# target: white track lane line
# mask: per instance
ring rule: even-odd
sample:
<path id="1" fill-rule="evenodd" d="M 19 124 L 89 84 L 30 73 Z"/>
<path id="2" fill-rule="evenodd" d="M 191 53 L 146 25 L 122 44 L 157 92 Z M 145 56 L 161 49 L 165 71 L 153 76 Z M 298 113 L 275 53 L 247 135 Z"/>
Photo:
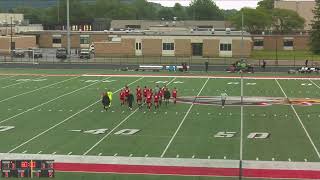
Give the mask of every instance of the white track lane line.
<path id="1" fill-rule="evenodd" d="M 88 85 L 75 90 L 68 93 L 66 93 L 50 100 L 48 101 L 33 107 L 28 109 L 27 110 L 10 117 L 1 121 L 0 120 L 0 124 L 4 122 L 8 121 L 23 114 L 40 107 L 54 101 L 63 97 L 74 93 L 91 86 L 96 84 L 100 82 L 96 82 Z M 104 80 L 111 78 L 112 77 L 109 77 Z"/>
<path id="2" fill-rule="evenodd" d="M 116 126 L 104 136 L 96 143 L 84 153 L 82 154 L 85 155 L 86 155 L 91 151 L 97 146 L 112 133 L 120 126 L 125 122 L 134 114 L 140 109 L 138 108 L 137 108 L 125 118 Z M 173 78 L 170 82 L 166 84 L 167 86 L 171 84 L 176 78 L 177 77 Z"/>
<path id="3" fill-rule="evenodd" d="M 162 153 L 160 157 L 162 158 L 165 154 L 170 146 L 175 137 L 182 126 L 186 118 L 190 112 L 192 108 L 194 105 L 194 103 L 192 103 L 189 108 L 187 112 L 183 118 L 181 122 L 173 135 L 166 147 Z M 201 89 L 198 93 L 197 96 L 199 96 L 209 80 L 209 79 L 208 77 Z M 194 102 L 196 99 L 195 97 Z"/>
<path id="4" fill-rule="evenodd" d="M 300 123 L 308 138 L 316 153 L 319 159 L 320 159 L 320 155 L 319 151 L 315 145 L 312 139 L 304 125 L 300 117 L 296 111 L 293 105 L 292 104 L 290 105 L 294 113 L 298 119 Z M 288 97 L 283 89 L 277 79 L 275 79 L 276 82 L 281 90 L 285 96 L 287 99 Z"/>
<path id="5" fill-rule="evenodd" d="M 31 81 L 23 81 L 21 82 L 20 82 L 12 84 L 2 87 L 0 88 L 4 88 L 2 89 L 10 87 L 21 84 L 29 82 L 33 82 Z M 39 77 L 41 78 L 35 78 L 34 80 L 40 79 L 45 77 Z"/>
<path id="6" fill-rule="evenodd" d="M 35 89 L 31 91 L 26 92 L 13 96 L 7 98 L 2 100 L 0 100 L 0 103 L 14 98 L 27 94 L 37 91 L 41 90 L 42 89 L 50 87 L 61 83 L 75 79 L 81 77 L 79 76 L 71 78 L 61 81 L 51 84 Z"/>
<path id="7" fill-rule="evenodd" d="M 77 115 L 88 109 L 98 103 L 101 102 L 101 99 L 100 99 L 95 102 L 84 108 L 70 116 L 62 121 L 61 121 L 58 123 L 54 125 L 42 132 L 26 141 L 19 145 L 7 152 L 10 153 L 21 147 L 26 144 L 37 138 L 53 129 L 58 126 L 71 119 Z M 142 79 L 144 77 L 142 77 L 138 79 L 127 85 L 130 85 Z M 123 88 L 121 88 L 115 92 L 113 93 L 117 93 L 116 92 L 121 90 Z M 100 82 L 96 82 L 95 84 L 98 83 Z"/>

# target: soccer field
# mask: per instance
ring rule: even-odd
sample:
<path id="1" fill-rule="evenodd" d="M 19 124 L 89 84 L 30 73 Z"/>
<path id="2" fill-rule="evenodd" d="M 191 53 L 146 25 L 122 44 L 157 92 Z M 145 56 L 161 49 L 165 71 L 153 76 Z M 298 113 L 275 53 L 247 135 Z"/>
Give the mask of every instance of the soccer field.
<path id="1" fill-rule="evenodd" d="M 147 74 L 99 75 L 89 75 L 81 74 L 67 75 L 56 70 L 56 75 L 41 74 L 37 75 L 19 75 L 12 72 L 0 76 L 0 153 L 63 155 L 70 156 L 76 155 L 93 156 L 163 158 L 221 160 L 246 160 L 276 162 L 280 161 L 293 162 L 320 162 L 320 135 L 320 79 L 296 78 L 271 78 L 266 76 L 256 77 L 252 76 L 241 79 L 238 74 L 233 77 L 211 76 L 184 76 Z M 130 111 L 127 106 L 120 106 L 118 93 L 127 83 L 133 92 L 137 85 L 151 87 L 167 85 L 171 89 L 175 86 L 178 90 L 178 104 L 171 103 L 167 106 L 162 105 L 159 109 L 150 111 L 145 107 L 138 109 L 135 103 L 134 109 Z M 111 108 L 107 112 L 103 110 L 100 99 L 101 93 L 108 89 L 112 90 L 114 94 Z M 225 108 L 221 107 L 220 96 L 225 91 L 228 95 Z"/>

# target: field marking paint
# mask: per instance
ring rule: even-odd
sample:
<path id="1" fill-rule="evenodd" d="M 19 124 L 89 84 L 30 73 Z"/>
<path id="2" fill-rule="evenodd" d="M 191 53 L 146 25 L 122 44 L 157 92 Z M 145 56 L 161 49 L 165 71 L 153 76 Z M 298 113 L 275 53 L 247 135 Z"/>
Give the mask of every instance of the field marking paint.
<path id="1" fill-rule="evenodd" d="M 61 121 L 54 125 L 42 132 L 33 137 L 17 146 L 9 151 L 7 152 L 10 153 L 21 147 L 26 144 L 37 138 L 53 129 L 58 126 L 71 119 L 81 113 L 85 111 L 90 108 L 96 104 L 101 101 L 100 99 L 95 102 L 84 108 L 73 114 L 67 118 Z M 138 79 L 127 85 L 130 85 L 142 79 L 144 77 L 142 77 Z M 94 84 L 101 83 L 99 82 L 95 82 L 97 83 L 92 83 Z M 93 84 L 91 84 L 87 86 L 91 86 Z M 121 88 L 117 91 L 119 91 L 123 88 Z M 108 79 L 107 77 L 106 79 Z M 87 87 L 86 85 L 85 87 Z M 56 153 L 55 151 L 54 153 Z"/>
<path id="2" fill-rule="evenodd" d="M 320 89 L 320 86 L 312 81 L 313 80 L 309 79 L 310 82 Z"/>
<path id="3" fill-rule="evenodd" d="M 43 152 L 41 151 L 40 151 L 36 154 L 41 154 Z"/>
<path id="4" fill-rule="evenodd" d="M 243 126 L 244 110 L 243 101 L 244 93 L 243 78 L 241 78 L 241 105 L 240 109 L 241 113 L 240 122 L 240 148 L 239 146 L 240 150 L 239 149 L 240 156 L 239 154 L 240 158 L 240 162 L 239 165 L 240 171 L 242 171 L 242 167 L 243 153 Z M 242 172 L 240 172 L 240 177 L 242 174 Z M 241 76 L 242 77 L 243 77 L 242 73 Z"/>
<path id="5" fill-rule="evenodd" d="M 186 118 L 190 112 L 192 108 L 194 105 L 194 103 L 192 103 L 189 108 L 187 112 L 183 118 L 181 122 L 173 135 L 166 147 L 162 153 L 160 157 L 162 158 L 165 154 L 170 146 L 175 137 L 182 126 Z M 207 78 L 207 79 L 202 87 L 198 93 L 197 96 L 199 96 L 209 80 L 209 78 Z M 195 97 L 194 102 L 196 99 Z"/>
<path id="6" fill-rule="evenodd" d="M 300 123 L 308 138 L 316 153 L 319 159 L 320 159 L 320 155 L 319 151 L 315 145 L 312 139 L 304 125 L 300 117 L 296 111 L 293 105 L 292 104 L 290 105 L 293 111 Z M 285 96 L 287 99 L 288 97 L 280 84 L 276 78 L 275 80 L 281 90 Z"/>
<path id="7" fill-rule="evenodd" d="M 73 153 L 71 152 L 70 152 L 66 155 L 71 155 Z"/>
<path id="8" fill-rule="evenodd" d="M 132 115 L 136 113 L 140 108 L 139 107 L 137 108 L 125 118 L 110 131 L 91 147 L 85 152 L 84 151 L 83 155 L 86 155 L 96 147 L 105 139 L 112 133 L 120 126 L 129 119 Z M 166 84 L 167 86 L 173 82 L 176 78 L 173 78 L 170 82 Z M 139 79 L 139 80 L 143 78 L 143 77 Z M 118 92 L 120 90 L 119 88 Z"/>
<path id="9" fill-rule="evenodd" d="M 31 81 L 23 81 L 21 82 L 20 82 L 12 84 L 11 84 L 0 88 L 4 88 L 2 89 L 10 87 L 21 84 L 29 82 L 33 82 Z M 33 80 L 35 80 L 43 78 L 44 77 L 39 77 L 41 78 L 36 78 Z"/>
<path id="10" fill-rule="evenodd" d="M 16 76 L 7 76 L 9 77 L 0 78 L 0 80 L 3 80 L 8 79 Z"/>
<path id="11" fill-rule="evenodd" d="M 22 112 L 10 117 L 5 119 L 1 121 L 0 120 L 0 124 L 14 118 L 30 111 L 40 107 L 54 101 L 63 97 L 74 93 L 86 88 L 96 84 L 100 82 L 95 82 L 97 83 L 93 83 L 89 85 L 85 86 L 75 90 L 68 93 L 66 93 L 50 100 L 48 101 L 33 107 L 34 108 L 30 108 Z M 110 76 L 109 78 L 105 78 L 107 79 L 111 78 Z"/>

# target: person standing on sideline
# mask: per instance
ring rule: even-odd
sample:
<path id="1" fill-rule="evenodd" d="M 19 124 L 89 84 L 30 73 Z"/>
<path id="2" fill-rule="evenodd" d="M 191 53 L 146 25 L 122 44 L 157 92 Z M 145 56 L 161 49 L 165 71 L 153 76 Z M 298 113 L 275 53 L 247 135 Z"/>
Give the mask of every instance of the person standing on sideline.
<path id="1" fill-rule="evenodd" d="M 266 62 L 267 61 L 263 60 L 262 65 L 263 70 L 265 70 L 266 66 Z"/>
<path id="2" fill-rule="evenodd" d="M 305 63 L 305 67 L 308 67 L 308 59 L 306 59 Z"/>
<path id="3" fill-rule="evenodd" d="M 134 97 L 132 93 L 129 93 L 128 97 L 127 98 L 128 105 L 130 110 L 132 110 L 133 105 Z"/>
<path id="4" fill-rule="evenodd" d="M 221 100 L 222 108 L 224 108 L 226 100 L 228 95 L 224 92 L 222 93 L 221 94 Z"/>
<path id="5" fill-rule="evenodd" d="M 209 64 L 208 59 L 205 63 L 205 71 L 208 72 L 208 68 Z"/>

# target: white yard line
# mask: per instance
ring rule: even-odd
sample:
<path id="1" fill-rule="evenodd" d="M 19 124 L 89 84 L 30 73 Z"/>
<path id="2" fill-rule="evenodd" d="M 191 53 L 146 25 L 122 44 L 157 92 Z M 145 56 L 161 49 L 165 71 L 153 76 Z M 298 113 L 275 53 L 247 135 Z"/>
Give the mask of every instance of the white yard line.
<path id="1" fill-rule="evenodd" d="M 293 111 L 300 123 L 308 138 L 316 153 L 319 159 L 320 159 L 320 155 L 319 151 L 315 145 L 312 139 L 303 123 L 300 117 L 296 111 L 293 105 L 290 105 Z M 287 99 L 288 97 L 283 89 L 277 79 L 275 79 L 276 82 L 281 90 L 285 96 Z"/>
<path id="2" fill-rule="evenodd" d="M 21 82 L 20 82 L 12 84 L 11 84 L 0 88 L 4 88 L 2 89 L 10 87 L 21 84 L 29 82 L 33 82 L 31 81 L 23 81 Z M 33 80 L 35 80 L 43 78 L 44 77 L 39 77 L 41 78 L 36 78 Z"/>
<path id="3" fill-rule="evenodd" d="M 61 81 L 51 84 L 35 89 L 31 91 L 29 91 L 13 96 L 7 98 L 2 100 L 0 100 L 0 103 L 14 98 L 27 94 L 37 91 L 41 90 L 42 89 L 50 87 L 61 83 L 75 79 L 81 77 L 79 76 L 71 78 Z"/>
<path id="4" fill-rule="evenodd" d="M 10 153 L 21 147 L 26 144 L 37 138 L 53 129 L 58 126 L 69 120 L 86 110 L 93 106 L 101 101 L 100 99 L 95 102 L 84 108 L 77 112 L 65 119 L 54 125 L 42 132 L 33 137 L 19 145 L 7 152 Z M 130 85 L 142 79 L 144 77 L 142 77 L 138 79 L 127 85 Z M 95 84 L 100 82 L 94 82 L 96 83 L 92 83 Z M 118 89 L 120 90 L 116 90 L 119 91 L 123 88 Z M 106 79 L 108 79 L 107 77 Z M 114 93 L 116 93 L 115 91 Z"/>
<path id="5" fill-rule="evenodd" d="M 12 116 L 1 121 L 0 120 L 0 124 L 7 121 L 19 116 L 35 109 L 47 104 L 63 97 L 74 93 L 91 86 L 96 84 L 100 82 L 101 81 L 97 82 L 96 82 L 80 88 L 75 90 L 68 93 L 66 93 L 50 100 L 46 102 L 45 102 L 33 107 L 26 110 L 13 116 Z M 105 78 L 108 79 L 112 77 L 107 77 L 109 78 Z"/>
<path id="6" fill-rule="evenodd" d="M 243 163 L 241 162 L 243 159 L 243 116 L 244 112 L 243 101 L 244 92 L 243 87 L 243 78 L 241 78 L 241 110 L 240 125 L 240 163 Z M 241 167 L 241 164 L 240 165 Z"/>
<path id="7" fill-rule="evenodd" d="M 312 81 L 313 80 L 309 79 L 310 82 L 314 84 L 314 85 L 320 89 L 320 86 Z"/>
<path id="8" fill-rule="evenodd" d="M 0 78 L 0 80 L 8 79 L 16 76 L 7 76 L 9 77 Z"/>
<path id="9" fill-rule="evenodd" d="M 173 135 L 166 147 L 162 153 L 160 157 L 162 158 L 164 156 L 171 144 L 177 134 L 182 126 L 186 118 L 190 112 L 192 108 L 194 105 L 194 103 L 192 103 L 189 108 L 187 112 L 183 118 L 181 122 Z M 199 96 L 209 80 L 209 78 L 207 78 L 207 79 L 202 87 L 198 93 L 197 96 Z M 195 99 L 194 102 L 196 99 L 195 97 Z"/>
<path id="10" fill-rule="evenodd" d="M 112 133 L 120 126 L 125 122 L 134 114 L 140 109 L 138 108 L 137 108 L 125 118 L 116 126 L 104 136 L 96 143 L 85 152 L 84 151 L 83 155 L 86 155 L 96 147 L 105 139 Z M 171 84 L 176 78 L 177 77 L 173 78 L 170 82 L 166 84 L 167 86 Z"/>

